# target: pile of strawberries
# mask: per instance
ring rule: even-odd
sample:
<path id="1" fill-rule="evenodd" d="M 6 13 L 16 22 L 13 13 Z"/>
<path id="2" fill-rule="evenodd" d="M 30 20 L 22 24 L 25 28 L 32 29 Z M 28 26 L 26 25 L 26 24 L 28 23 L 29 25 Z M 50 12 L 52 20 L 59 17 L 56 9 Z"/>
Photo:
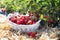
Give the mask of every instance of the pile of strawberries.
<path id="1" fill-rule="evenodd" d="M 8 19 L 12 22 L 18 24 L 27 25 L 31 25 L 35 23 L 36 21 L 31 19 L 30 16 L 26 16 L 18 15 L 19 16 L 14 16 Z"/>

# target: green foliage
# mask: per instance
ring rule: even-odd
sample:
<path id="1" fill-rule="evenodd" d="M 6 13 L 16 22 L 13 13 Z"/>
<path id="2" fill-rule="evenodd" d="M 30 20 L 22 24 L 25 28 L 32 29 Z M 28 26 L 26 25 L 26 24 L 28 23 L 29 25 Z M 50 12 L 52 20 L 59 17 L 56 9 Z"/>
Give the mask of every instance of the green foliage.
<path id="1" fill-rule="evenodd" d="M 60 10 L 59 6 L 60 8 L 60 0 L 1 0 L 2 4 L 1 2 L 0 7 L 5 7 L 7 10 L 7 12 L 18 11 L 21 13 L 26 13 L 28 9 L 29 10 L 32 11 L 34 13 L 41 13 L 49 15 L 52 13 L 52 14 L 56 14 L 58 10 L 59 11 Z"/>

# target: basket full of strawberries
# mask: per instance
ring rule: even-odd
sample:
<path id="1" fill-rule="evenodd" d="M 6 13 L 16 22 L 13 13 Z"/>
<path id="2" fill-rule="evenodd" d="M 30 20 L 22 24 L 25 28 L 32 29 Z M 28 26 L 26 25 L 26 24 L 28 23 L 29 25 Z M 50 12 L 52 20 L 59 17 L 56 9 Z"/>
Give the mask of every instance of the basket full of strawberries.
<path id="1" fill-rule="evenodd" d="M 36 19 L 35 21 L 33 17 L 32 19 L 33 16 L 26 15 L 22 15 L 15 13 L 17 14 L 13 13 L 15 14 L 9 14 L 8 17 L 8 21 L 10 25 L 11 25 L 13 29 L 23 31 L 21 32 L 25 32 L 36 31 L 37 30 L 40 24 L 40 20 L 36 21 Z"/>

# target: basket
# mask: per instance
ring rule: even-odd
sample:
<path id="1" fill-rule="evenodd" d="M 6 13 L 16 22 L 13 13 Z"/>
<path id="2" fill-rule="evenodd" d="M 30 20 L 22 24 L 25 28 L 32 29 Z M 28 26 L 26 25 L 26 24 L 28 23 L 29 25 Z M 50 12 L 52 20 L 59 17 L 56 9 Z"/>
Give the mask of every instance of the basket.
<path id="1" fill-rule="evenodd" d="M 8 22 L 12 27 L 13 29 L 22 31 L 23 32 L 31 32 L 35 31 L 39 28 L 40 22 L 40 20 L 35 23 L 36 24 L 28 25 L 19 25 L 14 23 L 9 20 L 10 17 L 15 16 L 15 14 L 9 14 L 8 17 Z"/>

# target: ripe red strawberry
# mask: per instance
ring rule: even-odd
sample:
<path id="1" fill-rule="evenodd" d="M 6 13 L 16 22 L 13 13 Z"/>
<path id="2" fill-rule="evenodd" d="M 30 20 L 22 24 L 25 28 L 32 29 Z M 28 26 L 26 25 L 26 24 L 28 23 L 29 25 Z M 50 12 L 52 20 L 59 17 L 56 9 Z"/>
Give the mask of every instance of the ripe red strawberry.
<path id="1" fill-rule="evenodd" d="M 21 19 L 19 20 L 18 21 L 17 19 L 16 24 L 23 24 L 23 20 Z"/>
<path id="2" fill-rule="evenodd" d="M 19 20 L 21 25 L 22 23 L 23 25 L 24 20 L 22 19 Z"/>
<path id="3" fill-rule="evenodd" d="M 27 21 L 29 20 L 24 20 L 24 24 L 27 24 Z"/>
<path id="4" fill-rule="evenodd" d="M 19 18 L 24 20 L 26 18 L 23 16 L 19 16 L 21 17 Z"/>
<path id="5" fill-rule="evenodd" d="M 23 17 L 20 19 L 25 20 L 25 18 Z"/>
<path id="6" fill-rule="evenodd" d="M 29 24 L 33 24 L 33 22 L 34 21 L 30 20 L 26 23 Z"/>
<path id="7" fill-rule="evenodd" d="M 32 37 L 33 39 L 37 33 L 38 32 L 28 32 L 28 34 L 27 32 L 28 36 Z"/>
<path id="8" fill-rule="evenodd" d="M 30 20 L 26 23 L 29 24 L 34 24 L 36 22 L 34 20 Z"/>
<path id="9" fill-rule="evenodd" d="M 27 33 L 29 37 L 32 33 L 33 32 L 27 32 Z"/>
<path id="10" fill-rule="evenodd" d="M 50 24 L 54 22 L 53 20 L 48 20 L 49 25 Z"/>
<path id="11" fill-rule="evenodd" d="M 12 22 L 16 22 L 16 18 L 15 17 L 11 17 L 10 19 Z"/>
<path id="12" fill-rule="evenodd" d="M 20 24 L 21 23 L 18 19 L 18 21 L 16 21 L 16 24 Z"/>
<path id="13" fill-rule="evenodd" d="M 43 17 L 47 19 L 49 17 L 46 15 Z"/>
<path id="14" fill-rule="evenodd" d="M 33 32 L 30 36 L 30 37 L 34 38 L 36 34 L 34 33 Z"/>

